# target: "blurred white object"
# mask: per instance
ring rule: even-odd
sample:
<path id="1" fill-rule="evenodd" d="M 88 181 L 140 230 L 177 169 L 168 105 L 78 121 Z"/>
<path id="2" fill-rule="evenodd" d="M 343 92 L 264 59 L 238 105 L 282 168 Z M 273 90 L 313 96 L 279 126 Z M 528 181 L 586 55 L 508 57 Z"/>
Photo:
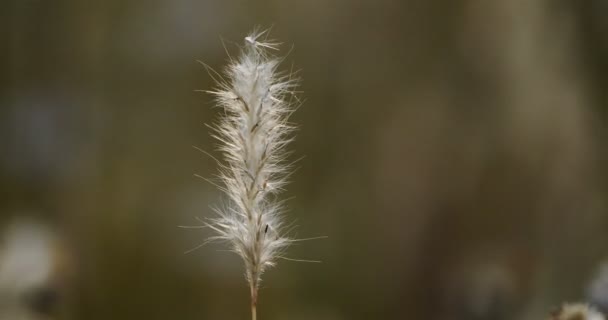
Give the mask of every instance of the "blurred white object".
<path id="1" fill-rule="evenodd" d="M 590 282 L 587 288 L 587 297 L 590 303 L 597 307 L 604 312 L 608 311 L 608 262 L 603 262 L 599 267 L 594 276 Z"/>
<path id="2" fill-rule="evenodd" d="M 57 285 L 53 282 L 53 275 L 55 268 L 56 239 L 50 230 L 42 224 L 32 221 L 23 220 L 12 223 L 2 232 L 0 246 L 0 319 L 30 320 L 41 319 L 48 319 L 58 299 Z"/>
<path id="3" fill-rule="evenodd" d="M 550 320 L 605 320 L 605 317 L 599 312 L 587 305 L 578 303 L 576 304 L 565 304 L 556 312 L 551 315 Z"/>

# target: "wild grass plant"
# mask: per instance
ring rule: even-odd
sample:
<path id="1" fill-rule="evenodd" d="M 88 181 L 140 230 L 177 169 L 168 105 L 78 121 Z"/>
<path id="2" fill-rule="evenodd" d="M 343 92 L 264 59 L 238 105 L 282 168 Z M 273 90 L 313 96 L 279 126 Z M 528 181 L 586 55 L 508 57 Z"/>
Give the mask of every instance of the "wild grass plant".
<path id="1" fill-rule="evenodd" d="M 212 181 L 225 195 L 227 199 L 221 206 L 215 207 L 216 217 L 209 219 L 206 225 L 217 234 L 207 240 L 226 242 L 244 261 L 246 279 L 250 288 L 252 320 L 256 320 L 259 288 L 262 276 L 267 269 L 276 265 L 278 259 L 286 259 L 285 250 L 291 243 L 298 240 L 290 238 L 283 218 L 284 202 L 279 196 L 285 185 L 292 166 L 288 159 L 290 152 L 286 148 L 293 138 L 294 125 L 289 122 L 289 117 L 301 103 L 295 94 L 298 81 L 292 72 L 278 71 L 282 59 L 275 55 L 280 44 L 267 39 L 267 31 L 255 30 L 245 38 L 237 57 L 229 57 L 229 63 L 222 76 L 205 65 L 210 74 L 216 82 L 216 87 L 208 92 L 214 96 L 216 104 L 222 111 L 219 120 L 212 126 L 213 136 L 218 141 L 223 160 L 217 160 L 219 171 L 216 181 Z"/>

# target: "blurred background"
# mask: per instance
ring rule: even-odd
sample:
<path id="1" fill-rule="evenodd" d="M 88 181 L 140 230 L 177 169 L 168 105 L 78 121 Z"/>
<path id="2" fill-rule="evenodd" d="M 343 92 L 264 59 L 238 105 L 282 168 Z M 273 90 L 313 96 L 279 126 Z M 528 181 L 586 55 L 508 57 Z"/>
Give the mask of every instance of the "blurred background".
<path id="1" fill-rule="evenodd" d="M 207 127 L 218 115 L 209 96 L 193 90 L 211 88 L 212 80 L 197 59 L 220 71 L 228 58 L 221 40 L 231 54 L 254 25 L 273 26 L 272 36 L 284 43 L 285 68 L 301 69 L 304 104 L 292 118 L 299 126 L 293 159 L 303 157 L 285 195 L 299 237 L 329 236 L 323 240 L 303 242 L 289 251 L 291 258 L 322 260 L 322 265 L 284 261 L 265 275 L 259 303 L 259 319 L 452 319 L 461 320 L 541 319 L 564 301 L 584 301 L 608 311 L 608 173 L 606 143 L 608 124 L 608 3 L 601 0 L 458 0 L 454 1 L 394 0 L 265 1 L 129 0 L 80 1 L 3 0 L 0 6 L 1 49 L 0 58 L 0 319 L 249 319 L 249 296 L 240 259 L 215 244 L 184 254 L 210 235 L 204 230 L 178 228 L 214 214 L 208 206 L 220 203 L 221 193 L 193 174 L 210 177 L 218 170 L 213 160 L 191 147 L 196 146 L 217 155 Z"/>

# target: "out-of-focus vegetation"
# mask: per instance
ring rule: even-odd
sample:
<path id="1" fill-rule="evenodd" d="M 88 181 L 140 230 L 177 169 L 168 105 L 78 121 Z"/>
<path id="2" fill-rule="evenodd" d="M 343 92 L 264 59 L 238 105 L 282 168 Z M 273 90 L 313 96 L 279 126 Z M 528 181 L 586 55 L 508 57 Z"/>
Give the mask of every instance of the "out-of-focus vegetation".
<path id="1" fill-rule="evenodd" d="M 608 277 L 600 266 L 608 256 L 608 213 L 605 148 L 608 108 L 608 7 L 603 0 L 571 1 L 525 0 L 391 1 L 252 1 L 134 0 L 72 1 L 4 0 L 0 6 L 0 26 L 3 33 L 0 55 L 0 197 L 2 248 L 0 266 L 12 261 L 14 248 L 33 252 L 18 263 L 42 264 L 35 282 L 17 271 L 0 284 L 0 297 L 2 315 L 32 311 L 32 319 L 49 313 L 60 319 L 247 319 L 248 293 L 239 258 L 212 245 L 184 255 L 208 236 L 207 231 L 178 229 L 213 214 L 208 206 L 217 202 L 219 191 L 193 174 L 209 177 L 217 171 L 215 162 L 191 147 L 215 150 L 206 126 L 218 116 L 209 96 L 193 90 L 210 88 L 213 81 L 196 59 L 220 69 L 226 58 L 222 38 L 229 52 L 254 25 L 273 26 L 272 35 L 282 41 L 285 54 L 294 45 L 284 66 L 300 69 L 306 102 L 291 119 L 300 125 L 293 158 L 303 157 L 288 189 L 290 217 L 297 219 L 299 237 L 327 235 L 328 239 L 302 243 L 290 250 L 291 257 L 323 260 L 322 265 L 284 262 L 268 274 L 260 296 L 259 319 L 538 319 L 563 301 L 590 301 L 608 309 Z M 11 240 L 13 225 L 23 219 L 45 226 L 44 237 L 31 230 L 17 235 L 52 241 L 47 255 Z"/>

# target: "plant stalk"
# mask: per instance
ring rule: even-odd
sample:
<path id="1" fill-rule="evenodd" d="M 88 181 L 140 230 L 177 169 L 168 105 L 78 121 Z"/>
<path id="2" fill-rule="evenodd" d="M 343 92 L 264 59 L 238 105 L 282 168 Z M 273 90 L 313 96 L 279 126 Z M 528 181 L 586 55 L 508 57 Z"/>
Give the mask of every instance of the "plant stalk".
<path id="1" fill-rule="evenodd" d="M 257 320 L 257 293 L 258 295 L 257 289 L 252 286 L 251 289 L 251 308 L 252 320 Z"/>

